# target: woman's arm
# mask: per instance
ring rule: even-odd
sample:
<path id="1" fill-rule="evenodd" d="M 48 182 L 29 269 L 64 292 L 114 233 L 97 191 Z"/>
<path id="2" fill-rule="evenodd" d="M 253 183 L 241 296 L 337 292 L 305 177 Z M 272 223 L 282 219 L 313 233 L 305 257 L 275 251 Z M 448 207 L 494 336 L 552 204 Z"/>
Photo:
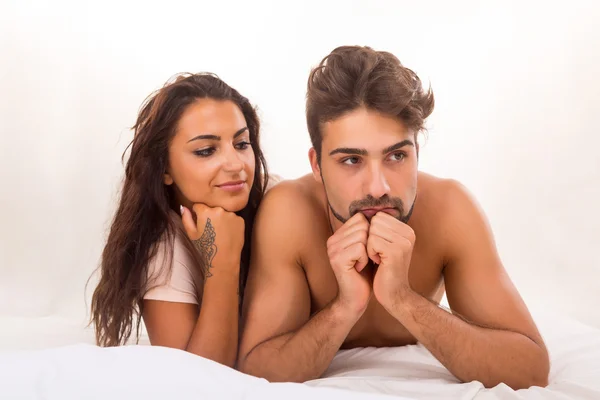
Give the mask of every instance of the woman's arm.
<path id="1" fill-rule="evenodd" d="M 143 318 L 152 345 L 170 347 L 185 350 L 228 366 L 233 367 L 236 359 L 238 338 L 238 298 L 239 266 L 219 265 L 215 263 L 212 269 L 212 276 L 206 278 L 200 310 L 197 304 L 162 300 L 144 300 Z"/>
<path id="2" fill-rule="evenodd" d="M 189 294 L 178 301 L 163 301 L 168 296 L 162 296 L 161 301 L 149 300 L 158 296 L 146 296 L 143 315 L 151 343 L 155 345 L 179 348 L 232 367 L 236 361 L 238 345 L 239 288 L 239 275 L 242 249 L 244 241 L 244 223 L 243 219 L 220 208 L 211 208 L 197 204 L 193 208 L 197 219 L 194 223 L 191 211 L 185 208 L 182 209 L 182 221 L 187 234 L 194 244 L 202 263 L 199 268 L 191 270 L 174 260 L 171 283 L 184 282 L 179 293 L 190 292 L 192 271 L 203 274 L 203 287 L 199 306 L 193 303 Z"/>

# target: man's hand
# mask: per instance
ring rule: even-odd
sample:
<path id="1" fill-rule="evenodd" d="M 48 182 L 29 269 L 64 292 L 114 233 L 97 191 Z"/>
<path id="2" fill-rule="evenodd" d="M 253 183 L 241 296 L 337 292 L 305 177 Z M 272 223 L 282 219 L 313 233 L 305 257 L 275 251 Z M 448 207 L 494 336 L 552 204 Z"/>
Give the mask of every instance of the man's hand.
<path id="1" fill-rule="evenodd" d="M 328 257 L 339 287 L 337 296 L 335 301 L 344 309 L 350 311 L 358 319 L 365 311 L 371 296 L 371 271 L 365 268 L 369 260 L 366 248 L 369 228 L 369 224 L 365 216 L 361 213 L 357 213 L 350 219 L 328 239 L 327 244 Z"/>
<path id="2" fill-rule="evenodd" d="M 379 266 L 375 275 L 373 285 L 373 291 L 377 299 L 386 309 L 390 309 L 399 299 L 403 297 L 403 293 L 410 290 L 408 275 L 415 239 L 415 233 L 410 227 L 387 213 L 381 212 L 372 217 L 368 235 L 367 250 L 370 259 Z"/>

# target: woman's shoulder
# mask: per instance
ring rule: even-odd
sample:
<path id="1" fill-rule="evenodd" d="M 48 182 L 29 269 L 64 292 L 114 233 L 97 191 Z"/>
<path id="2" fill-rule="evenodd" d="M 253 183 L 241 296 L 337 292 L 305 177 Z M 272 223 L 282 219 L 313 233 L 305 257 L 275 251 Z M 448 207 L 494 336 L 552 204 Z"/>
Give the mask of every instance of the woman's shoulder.
<path id="1" fill-rule="evenodd" d="M 269 174 L 267 184 L 265 188 L 265 192 L 269 190 L 279 183 L 283 181 L 284 180 L 280 175 L 274 174 Z"/>
<path id="2" fill-rule="evenodd" d="M 174 228 L 171 236 L 165 233 L 158 243 L 154 257 L 149 261 L 148 270 L 148 291 L 143 298 L 148 299 L 185 302 L 198 304 L 199 293 L 198 289 L 201 285 L 201 277 L 193 257 L 185 243 L 186 238 L 181 225 L 179 215 L 171 210 L 170 217 Z"/>

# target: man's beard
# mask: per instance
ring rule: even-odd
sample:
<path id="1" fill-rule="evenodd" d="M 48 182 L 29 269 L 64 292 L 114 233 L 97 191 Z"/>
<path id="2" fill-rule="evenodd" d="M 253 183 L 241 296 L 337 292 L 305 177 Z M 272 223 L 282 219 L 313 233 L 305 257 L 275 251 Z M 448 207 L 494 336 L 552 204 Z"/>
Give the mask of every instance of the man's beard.
<path id="1" fill-rule="evenodd" d="M 328 206 L 335 218 L 339 220 L 343 224 L 362 209 L 365 209 L 371 207 L 384 207 L 397 210 L 399 216 L 393 216 L 397 219 L 406 224 L 409 220 L 413 212 L 414 206 L 416 202 L 416 195 L 410 208 L 406 214 L 404 212 L 405 208 L 402 199 L 385 195 L 378 199 L 370 195 L 363 199 L 353 201 L 349 206 L 349 217 L 345 218 L 333 208 L 329 201 L 329 197 L 327 193 L 326 185 L 321 170 L 321 177 L 326 199 Z"/>
<path id="2" fill-rule="evenodd" d="M 321 179 L 323 182 L 323 189 L 325 192 L 325 198 L 327 201 L 327 205 L 335 218 L 343 224 L 351 218 L 362 209 L 373 207 L 384 207 L 397 210 L 399 215 L 393 217 L 406 224 L 410 218 L 418 198 L 416 195 L 410 208 L 406 214 L 404 214 L 404 203 L 400 197 L 391 197 L 386 194 L 378 199 L 370 195 L 361 200 L 354 200 L 348 207 L 349 218 L 345 218 L 332 207 L 329 201 L 329 197 L 323 176 L 323 171 L 320 171 Z"/>
<path id="3" fill-rule="evenodd" d="M 369 195 L 363 199 L 354 201 L 349 205 L 348 218 L 345 218 L 333 208 L 326 193 L 328 205 L 335 218 L 344 223 L 362 209 L 377 207 L 383 207 L 391 209 L 395 209 L 398 213 L 398 215 L 394 217 L 404 223 L 408 222 L 412 214 L 416 201 L 416 197 L 410 208 L 405 215 L 404 210 L 405 210 L 403 201 L 397 197 L 392 197 L 385 195 L 378 199 Z"/>

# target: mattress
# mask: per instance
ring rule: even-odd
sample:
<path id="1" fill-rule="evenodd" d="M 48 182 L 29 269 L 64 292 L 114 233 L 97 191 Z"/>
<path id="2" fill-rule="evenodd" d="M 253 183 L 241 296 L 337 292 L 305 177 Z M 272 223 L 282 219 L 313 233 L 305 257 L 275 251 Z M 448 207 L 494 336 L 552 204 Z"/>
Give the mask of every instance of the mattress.
<path id="1" fill-rule="evenodd" d="M 145 345 L 101 348 L 85 343 L 34 350 L 7 351 L 0 353 L 0 399 L 123 399 L 142 398 L 146 400 L 171 398 L 184 399 L 312 399 L 461 399 L 600 399 L 600 330 L 587 326 L 568 318 L 546 313 L 534 315 L 549 348 L 552 363 L 548 388 L 537 387 L 515 391 L 502 384 L 486 390 L 479 382 L 460 383 L 421 345 L 392 348 L 363 348 L 340 351 L 322 378 L 304 383 L 270 383 L 265 380 L 246 375 L 206 359 L 179 350 Z"/>

